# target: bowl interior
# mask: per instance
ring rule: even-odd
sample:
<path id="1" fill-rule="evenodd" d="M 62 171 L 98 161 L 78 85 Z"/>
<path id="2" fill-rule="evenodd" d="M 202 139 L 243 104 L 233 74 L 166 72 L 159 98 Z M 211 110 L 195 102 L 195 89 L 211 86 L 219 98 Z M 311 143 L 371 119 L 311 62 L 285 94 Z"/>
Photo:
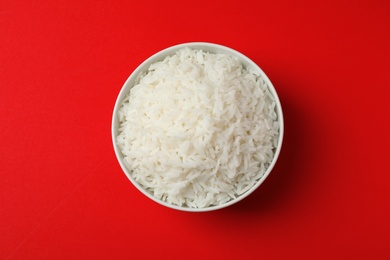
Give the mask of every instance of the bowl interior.
<path id="1" fill-rule="evenodd" d="M 112 138 L 114 150 L 119 163 L 123 171 L 134 186 L 145 195 L 154 201 L 164 206 L 178 210 L 193 212 L 202 212 L 220 209 L 231 205 L 245 198 L 258 188 L 267 177 L 275 165 L 281 149 L 284 131 L 284 125 L 282 109 L 278 96 L 270 80 L 260 67 L 247 57 L 239 52 L 227 47 L 220 45 L 211 43 L 199 42 L 195 42 L 191 43 L 188 43 L 176 45 L 163 50 L 153 55 L 136 68 L 124 84 L 117 98 L 114 108 L 112 120 Z M 158 199 L 147 191 L 138 183 L 133 179 L 128 168 L 127 168 L 121 151 L 116 142 L 119 126 L 118 111 L 122 103 L 135 83 L 141 72 L 146 70 L 154 63 L 162 60 L 166 57 L 174 54 L 180 49 L 185 47 L 196 49 L 200 49 L 207 52 L 216 53 L 224 53 L 238 57 L 238 58 L 245 68 L 250 69 L 256 74 L 260 76 L 267 83 L 269 90 L 275 98 L 277 114 L 279 123 L 279 128 L 278 145 L 274 154 L 272 161 L 264 174 L 251 189 L 234 199 L 229 201 L 225 204 L 203 208 L 193 208 L 177 206 Z"/>

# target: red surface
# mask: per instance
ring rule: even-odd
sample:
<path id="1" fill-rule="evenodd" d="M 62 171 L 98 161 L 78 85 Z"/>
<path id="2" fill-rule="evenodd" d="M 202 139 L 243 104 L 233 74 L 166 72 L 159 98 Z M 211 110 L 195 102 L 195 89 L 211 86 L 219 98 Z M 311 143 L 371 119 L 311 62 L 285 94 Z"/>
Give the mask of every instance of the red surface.
<path id="1" fill-rule="evenodd" d="M 251 258 L 270 259 L 390 259 L 389 152 L 389 114 L 390 2 L 386 1 L 186 1 L 25 1 L 5 0 L 0 5 L 0 259 L 188 259 L 247 259 Z M 115 158 L 110 137 L 111 113 L 119 90 L 132 71 L 145 59 L 161 49 L 187 41 L 207 41 L 226 45 L 244 53 L 260 65 L 274 83 L 283 105 L 285 118 L 285 139 L 279 161 L 270 176 L 256 192 L 238 204 L 219 211 L 203 213 L 187 213 L 165 208 L 146 198 L 127 180 Z"/>

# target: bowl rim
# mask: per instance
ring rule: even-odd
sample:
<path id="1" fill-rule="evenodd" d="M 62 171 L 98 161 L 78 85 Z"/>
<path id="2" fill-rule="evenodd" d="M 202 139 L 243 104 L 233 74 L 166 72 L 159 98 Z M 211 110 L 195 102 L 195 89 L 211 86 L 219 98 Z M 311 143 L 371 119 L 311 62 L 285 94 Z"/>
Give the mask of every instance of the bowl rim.
<path id="1" fill-rule="evenodd" d="M 188 42 L 171 46 L 161 50 L 150 56 L 139 65 L 136 68 L 129 76 L 122 86 L 116 99 L 112 115 L 111 128 L 111 135 L 114 152 L 122 170 L 133 185 L 142 193 L 150 199 L 163 206 L 181 211 L 194 212 L 204 212 L 218 210 L 233 205 L 247 197 L 255 191 L 267 178 L 273 169 L 278 159 L 282 146 L 284 134 L 284 121 L 282 108 L 279 97 L 273 84 L 263 70 L 256 63 L 240 52 L 224 45 L 208 42 Z M 174 205 L 159 199 L 149 193 L 136 181 L 132 177 L 129 170 L 126 166 L 122 153 L 116 142 L 119 124 L 119 121 L 117 115 L 123 99 L 127 96 L 129 91 L 133 86 L 135 81 L 139 76 L 141 72 L 148 68 L 152 64 L 163 59 L 168 56 L 173 54 L 178 50 L 186 47 L 196 49 L 200 49 L 211 52 L 218 53 L 226 53 L 238 57 L 245 67 L 250 67 L 258 72 L 260 76 L 267 84 L 269 90 L 275 99 L 277 116 L 278 116 L 279 126 L 278 144 L 275 151 L 274 156 L 270 164 L 261 178 L 257 180 L 256 184 L 244 193 L 233 199 L 221 205 L 211 206 L 203 208 L 193 208 Z"/>

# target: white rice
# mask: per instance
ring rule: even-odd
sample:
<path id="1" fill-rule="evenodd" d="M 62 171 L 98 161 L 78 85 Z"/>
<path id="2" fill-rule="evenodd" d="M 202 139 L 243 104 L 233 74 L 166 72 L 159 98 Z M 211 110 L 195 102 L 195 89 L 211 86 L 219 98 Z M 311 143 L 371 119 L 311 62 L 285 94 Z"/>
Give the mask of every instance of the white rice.
<path id="1" fill-rule="evenodd" d="M 214 54 L 195 49 L 183 48 L 162 61 L 152 64 L 148 70 L 140 76 L 119 110 L 120 129 L 117 141 L 133 178 L 156 198 L 174 205 L 195 208 L 202 208 L 226 203 L 250 190 L 264 174 L 274 156 L 279 134 L 279 126 L 274 98 L 263 79 L 245 68 L 237 59 L 226 54 Z"/>

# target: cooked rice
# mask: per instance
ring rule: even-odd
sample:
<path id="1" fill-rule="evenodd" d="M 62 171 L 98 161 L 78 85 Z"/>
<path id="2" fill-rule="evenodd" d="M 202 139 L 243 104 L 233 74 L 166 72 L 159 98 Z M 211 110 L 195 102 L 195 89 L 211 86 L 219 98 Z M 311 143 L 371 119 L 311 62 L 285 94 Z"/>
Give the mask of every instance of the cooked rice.
<path id="1" fill-rule="evenodd" d="M 182 48 L 173 55 L 151 65 L 147 72 L 142 73 L 121 106 L 119 113 L 120 128 L 117 142 L 123 154 L 126 164 L 133 178 L 137 182 L 156 198 L 174 205 L 195 208 L 202 208 L 226 203 L 250 190 L 263 175 L 273 159 L 279 136 L 279 126 L 275 100 L 262 77 L 245 68 L 238 59 L 229 55 L 211 53 L 196 49 Z"/>

